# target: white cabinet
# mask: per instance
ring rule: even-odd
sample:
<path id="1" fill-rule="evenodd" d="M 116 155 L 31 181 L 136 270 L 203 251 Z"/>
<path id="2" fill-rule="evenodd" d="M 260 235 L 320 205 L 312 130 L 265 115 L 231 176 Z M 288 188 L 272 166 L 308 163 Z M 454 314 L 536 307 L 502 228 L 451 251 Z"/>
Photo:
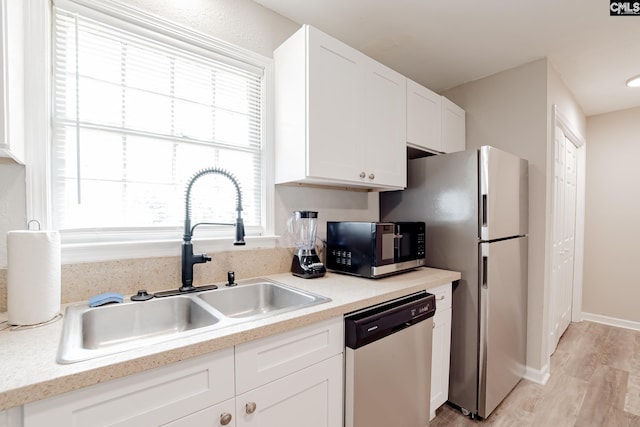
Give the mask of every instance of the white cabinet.
<path id="1" fill-rule="evenodd" d="M 24 405 L 24 427 L 35 427 L 160 426 L 182 427 L 219 426 L 253 426 L 270 427 L 305 426 L 332 427 L 342 424 L 343 413 L 343 357 L 344 339 L 342 318 L 335 318 L 205 355 Z M 16 427 L 23 424 L 10 423 L 9 412 L 0 412 L 0 427 Z"/>
<path id="2" fill-rule="evenodd" d="M 276 183 L 301 183 L 386 189 L 397 189 L 406 187 L 406 78 L 345 44 L 306 24 L 274 51 L 275 97 L 275 141 Z"/>
<path id="3" fill-rule="evenodd" d="M 343 356 L 344 340 L 342 318 L 336 318 L 282 334 L 236 346 L 236 402 L 237 426 L 251 426 L 296 427 L 302 425 L 314 427 L 329 427 L 341 425 L 343 421 Z"/>
<path id="4" fill-rule="evenodd" d="M 432 420 L 435 416 L 435 411 L 448 400 L 450 358 L 451 336 L 451 308 L 452 286 L 450 283 L 427 291 L 436 296 L 436 312 L 433 321 L 434 325 L 432 343 L 432 364 L 431 387 L 430 417 Z"/>
<path id="5" fill-rule="evenodd" d="M 185 417 L 234 397 L 234 354 L 233 347 L 202 356 L 78 390 L 40 401 L 24 405 L 24 427 L 105 426 L 121 426 L 161 425 L 173 422 Z"/>
<path id="6" fill-rule="evenodd" d="M 445 97 L 442 97 L 442 151 L 446 153 L 450 152 L 463 151 L 466 147 L 466 140 L 465 111 L 457 105 Z"/>
<path id="7" fill-rule="evenodd" d="M 407 79 L 407 146 L 436 153 L 447 153 L 465 150 L 466 145 L 465 140 L 465 111 L 445 97 L 441 96 L 411 80 Z"/>
<path id="8" fill-rule="evenodd" d="M 19 163 L 24 163 L 25 150 L 24 145 L 24 36 L 23 32 L 24 24 L 24 9 L 23 0 L 0 0 L 0 149 L 0 157 L 8 157 Z"/>
<path id="9" fill-rule="evenodd" d="M 236 397 L 237 427 L 249 426 L 294 427 L 304 426 L 309 427 L 332 427 L 342 425 L 343 419 L 343 378 L 342 374 L 343 358 L 340 354 L 301 370 L 243 394 Z"/>
<path id="10" fill-rule="evenodd" d="M 411 80 L 407 79 L 407 145 L 414 148 L 442 152 L 442 116 L 442 97 L 429 89 Z"/>
<path id="11" fill-rule="evenodd" d="M 22 414 L 22 407 L 14 407 L 0 412 L 0 427 L 23 427 Z"/>

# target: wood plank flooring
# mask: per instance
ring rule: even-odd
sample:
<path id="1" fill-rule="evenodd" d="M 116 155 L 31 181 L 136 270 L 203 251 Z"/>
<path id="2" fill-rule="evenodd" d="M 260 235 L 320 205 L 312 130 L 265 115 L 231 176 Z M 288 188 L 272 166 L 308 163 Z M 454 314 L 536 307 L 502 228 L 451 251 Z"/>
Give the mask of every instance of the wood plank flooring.
<path id="1" fill-rule="evenodd" d="M 457 427 L 509 426 L 526 427 L 550 426 L 609 427 L 640 427 L 640 332 L 585 321 L 580 323 L 572 323 L 560 340 L 558 347 L 551 359 L 551 377 L 545 386 L 523 380 L 486 420 L 472 420 L 446 404 L 437 411 L 435 419 L 431 421 L 430 427 L 452 426 Z"/>

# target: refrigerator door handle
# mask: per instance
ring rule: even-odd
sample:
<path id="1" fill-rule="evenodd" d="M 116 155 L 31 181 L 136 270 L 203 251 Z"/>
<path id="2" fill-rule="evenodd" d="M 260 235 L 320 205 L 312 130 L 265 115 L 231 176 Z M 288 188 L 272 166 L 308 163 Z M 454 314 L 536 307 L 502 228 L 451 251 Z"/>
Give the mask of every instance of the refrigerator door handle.
<path id="1" fill-rule="evenodd" d="M 482 194 L 481 219 L 481 226 L 486 228 L 487 224 L 488 213 L 487 208 L 487 194 Z"/>
<path id="2" fill-rule="evenodd" d="M 483 290 L 484 289 L 488 289 L 488 256 L 483 256 L 482 259 L 482 269 L 481 276 L 482 280 L 481 281 Z"/>
<path id="3" fill-rule="evenodd" d="M 488 348 L 489 322 L 489 300 L 490 296 L 488 286 L 488 256 L 482 256 L 482 268 L 481 275 L 482 285 L 480 289 L 480 310 L 479 337 L 478 360 L 479 366 L 478 379 L 479 383 L 478 392 L 478 408 L 479 412 L 484 414 L 484 410 L 487 402 L 487 385 L 488 377 L 487 354 Z"/>

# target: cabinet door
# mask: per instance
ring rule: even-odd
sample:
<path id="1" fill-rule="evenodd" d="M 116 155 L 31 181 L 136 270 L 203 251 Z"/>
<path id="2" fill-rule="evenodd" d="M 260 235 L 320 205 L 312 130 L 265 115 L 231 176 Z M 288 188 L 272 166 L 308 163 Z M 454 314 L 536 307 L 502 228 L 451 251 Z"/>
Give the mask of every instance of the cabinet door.
<path id="1" fill-rule="evenodd" d="M 400 74 L 377 62 L 369 59 L 367 65 L 364 80 L 366 84 L 366 89 L 362 96 L 366 103 L 364 107 L 363 146 L 358 152 L 366 159 L 363 182 L 386 186 L 406 188 L 406 78 Z"/>
<path id="2" fill-rule="evenodd" d="M 311 27 L 307 27 L 308 31 L 307 73 L 308 87 L 306 106 L 308 110 L 307 149 L 307 175 L 312 178 L 325 178 L 336 180 L 358 182 L 364 160 L 360 142 L 364 137 L 361 132 L 362 102 L 361 94 L 363 90 L 361 77 L 363 62 L 366 58 L 363 54 L 348 46 Z"/>
<path id="3" fill-rule="evenodd" d="M 466 150 L 466 136 L 465 117 L 466 115 L 464 110 L 445 97 L 442 97 L 442 151 L 446 153 Z"/>
<path id="4" fill-rule="evenodd" d="M 340 354 L 285 377 L 236 397 L 237 427 L 249 426 L 272 427 L 333 427 L 342 425 L 343 421 L 343 356 Z"/>
<path id="5" fill-rule="evenodd" d="M 439 152 L 443 151 L 442 144 L 442 97 L 434 92 L 408 79 L 407 80 L 407 142 L 410 146 L 421 149 L 425 149 Z"/>
<path id="6" fill-rule="evenodd" d="M 431 387 L 430 418 L 433 419 L 436 410 L 447 401 L 448 397 L 450 354 L 451 330 L 451 308 L 438 312 L 434 317 L 434 325 L 432 341 L 432 364 Z"/>

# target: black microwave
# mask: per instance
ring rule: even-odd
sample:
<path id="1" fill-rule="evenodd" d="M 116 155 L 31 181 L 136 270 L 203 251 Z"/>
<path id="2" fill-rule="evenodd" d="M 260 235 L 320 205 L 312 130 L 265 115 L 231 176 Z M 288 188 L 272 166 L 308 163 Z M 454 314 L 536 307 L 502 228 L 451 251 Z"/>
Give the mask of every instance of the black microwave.
<path id="1" fill-rule="evenodd" d="M 326 262 L 327 268 L 333 271 L 371 278 L 383 277 L 423 266 L 425 262 L 425 222 L 338 222 L 328 221 L 327 226 L 327 239 Z"/>

